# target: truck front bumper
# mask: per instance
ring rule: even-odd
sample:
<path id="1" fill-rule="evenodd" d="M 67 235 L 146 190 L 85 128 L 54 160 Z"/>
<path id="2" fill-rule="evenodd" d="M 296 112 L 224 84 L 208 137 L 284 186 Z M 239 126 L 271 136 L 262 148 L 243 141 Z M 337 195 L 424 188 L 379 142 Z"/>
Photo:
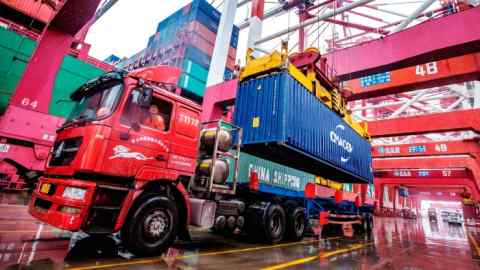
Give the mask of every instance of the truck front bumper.
<path id="1" fill-rule="evenodd" d="M 93 196 L 96 186 L 95 182 L 83 181 L 85 180 L 64 179 L 41 177 L 32 195 L 29 205 L 29 213 L 34 217 L 46 223 L 58 228 L 71 231 L 76 231 L 80 230 L 88 215 L 89 210 L 92 203 Z M 73 199 L 64 197 L 64 192 L 67 187 L 78 188 L 86 190 L 82 199 Z"/>

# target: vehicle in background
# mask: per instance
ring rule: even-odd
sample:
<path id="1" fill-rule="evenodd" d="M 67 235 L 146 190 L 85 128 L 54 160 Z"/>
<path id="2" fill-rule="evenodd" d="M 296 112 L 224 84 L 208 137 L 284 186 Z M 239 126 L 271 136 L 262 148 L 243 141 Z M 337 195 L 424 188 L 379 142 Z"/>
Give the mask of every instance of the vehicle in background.
<path id="1" fill-rule="evenodd" d="M 430 222 L 437 222 L 438 220 L 437 221 L 437 216 L 436 209 L 434 208 L 429 208 L 428 211 L 428 217 Z"/>
<path id="2" fill-rule="evenodd" d="M 463 223 L 463 221 L 460 213 L 456 212 L 452 212 L 450 213 L 449 213 L 447 221 L 449 225 L 462 225 Z"/>
<path id="3" fill-rule="evenodd" d="M 448 211 L 441 211 L 441 218 L 443 222 L 447 222 L 450 214 Z"/>

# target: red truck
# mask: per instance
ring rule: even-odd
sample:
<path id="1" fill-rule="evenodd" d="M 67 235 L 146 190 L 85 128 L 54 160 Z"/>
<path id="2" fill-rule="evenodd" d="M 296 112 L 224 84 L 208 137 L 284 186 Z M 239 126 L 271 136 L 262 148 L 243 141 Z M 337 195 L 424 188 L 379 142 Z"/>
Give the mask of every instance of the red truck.
<path id="1" fill-rule="evenodd" d="M 86 83 L 70 96 L 77 103 L 71 114 L 57 133 L 57 137 L 47 162 L 44 176 L 40 178 L 29 205 L 29 212 L 38 219 L 59 228 L 71 231 L 81 230 L 89 234 L 106 234 L 119 232 L 123 243 L 130 251 L 138 255 L 154 255 L 166 250 L 176 238 L 189 239 L 188 225 L 223 230 L 227 228 L 244 228 L 251 233 L 260 234 L 269 242 L 278 242 L 288 237 L 295 240 L 301 239 L 310 224 L 310 219 L 318 221 L 320 215 L 325 220 L 321 204 L 336 208 L 331 198 L 310 203 L 306 210 L 303 190 L 284 193 L 284 189 L 265 190 L 265 184 L 259 184 L 256 172 L 252 172 L 246 185 L 241 190 L 237 181 L 242 129 L 222 122 L 201 125 L 200 120 L 201 106 L 174 93 L 181 70 L 171 67 L 157 66 L 140 69 L 131 72 L 113 71 Z M 331 224 L 343 224 L 372 229 L 371 209 L 343 203 L 336 209 L 330 209 L 331 218 L 339 220 Z M 305 186 L 305 193 L 314 198 L 316 190 L 314 182 Z"/>
<path id="2" fill-rule="evenodd" d="M 135 71 L 128 74 L 124 72 L 111 72 L 87 83 L 72 94 L 72 99 L 78 102 L 71 114 L 59 131 L 45 170 L 45 176 L 40 179 L 29 206 L 30 213 L 37 218 L 59 228 L 72 231 L 83 230 L 92 234 L 116 232 L 120 230 L 124 242 L 134 253 L 149 254 L 167 248 L 178 235 L 187 237 L 187 227 L 192 212 L 208 211 L 204 204 L 191 203 L 185 187 L 195 170 L 201 107 L 193 102 L 172 93 L 171 89 L 177 82 L 181 70 L 168 67 L 155 67 Z M 164 127 L 144 124 L 154 106 L 158 111 L 156 116 L 162 118 Z"/>

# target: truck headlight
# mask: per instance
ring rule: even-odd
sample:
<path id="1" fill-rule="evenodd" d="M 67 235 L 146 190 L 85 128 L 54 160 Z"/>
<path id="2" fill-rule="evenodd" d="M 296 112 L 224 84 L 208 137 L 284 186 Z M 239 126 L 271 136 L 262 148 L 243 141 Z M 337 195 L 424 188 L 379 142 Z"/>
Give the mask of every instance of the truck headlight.
<path id="1" fill-rule="evenodd" d="M 73 187 L 66 187 L 63 192 L 62 197 L 70 199 L 81 200 L 83 200 L 85 196 L 86 192 L 86 189 Z"/>

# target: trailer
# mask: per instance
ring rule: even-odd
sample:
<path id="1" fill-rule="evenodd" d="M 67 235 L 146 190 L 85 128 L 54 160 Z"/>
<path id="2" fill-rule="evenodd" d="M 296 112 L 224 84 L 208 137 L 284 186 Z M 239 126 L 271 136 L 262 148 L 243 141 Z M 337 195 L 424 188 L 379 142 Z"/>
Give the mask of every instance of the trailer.
<path id="1" fill-rule="evenodd" d="M 328 232 L 363 232 L 371 229 L 372 207 L 364 203 L 363 196 L 358 195 L 352 200 L 343 200 L 339 190 L 330 195 L 331 190 L 317 183 L 320 176 L 294 167 L 286 157 L 273 161 L 251 154 L 251 144 L 243 142 L 246 129 L 240 120 L 229 123 L 217 120 L 200 123 L 202 108 L 194 102 L 175 94 L 181 70 L 175 67 L 157 66 L 130 71 L 114 70 L 88 82 L 72 93 L 71 98 L 76 104 L 66 121 L 57 132 L 57 137 L 50 153 L 45 171 L 33 193 L 28 212 L 38 219 L 53 226 L 70 231 L 83 231 L 89 234 L 106 234 L 119 233 L 125 247 L 136 255 L 155 255 L 164 251 L 178 238 L 189 240 L 189 225 L 218 230 L 240 231 L 274 243 L 287 239 L 300 240 L 308 230 L 313 233 Z M 334 171 L 357 182 L 368 184 L 371 178 L 366 168 L 348 167 L 314 153 L 309 153 L 299 148 L 298 155 L 303 155 L 306 162 L 320 164 L 334 177 Z M 370 165 L 370 149 L 364 153 L 365 160 L 359 160 L 362 156 L 353 152 L 358 145 L 364 146 L 367 138 L 360 140 L 361 134 L 348 128 L 350 136 L 358 136 L 358 143 L 347 144 L 340 139 L 323 140 L 325 144 L 340 148 L 338 153 L 348 152 L 356 163 Z M 248 154 L 259 162 L 267 162 L 278 169 L 267 172 L 256 166 L 254 170 L 244 163 Z M 350 126 L 348 119 L 337 112 L 337 123 Z M 300 76 L 302 72 L 290 66 L 296 80 L 310 81 Z M 311 104 L 324 102 L 312 94 Z M 283 66 L 290 60 L 281 54 L 284 63 L 278 62 Z M 340 108 L 338 101 L 332 102 L 332 107 Z M 236 106 L 234 114 L 240 113 L 240 106 Z M 247 67 L 255 66 L 257 62 L 253 60 Z M 255 80 L 251 71 L 248 79 Z M 322 105 L 324 111 L 330 107 Z M 277 69 L 281 66 L 269 65 Z"/>
<path id="2" fill-rule="evenodd" d="M 373 204 L 360 204 L 360 194 L 344 192 L 341 184 L 328 180 L 328 184 L 322 184 L 320 177 L 268 160 L 257 157 L 242 151 L 239 156 L 238 166 L 237 187 L 235 196 L 224 196 L 217 206 L 213 230 L 225 234 L 246 233 L 268 241 L 273 244 L 284 239 L 298 241 L 305 235 L 317 235 L 321 236 L 344 235 L 343 230 L 353 229 L 356 235 L 371 231 L 373 227 Z M 265 225 L 276 218 L 280 228 L 272 228 Z M 229 170 L 233 171 L 234 162 L 230 162 Z M 259 234 L 258 228 L 266 230 Z M 233 183 L 230 178 L 227 183 Z"/>

